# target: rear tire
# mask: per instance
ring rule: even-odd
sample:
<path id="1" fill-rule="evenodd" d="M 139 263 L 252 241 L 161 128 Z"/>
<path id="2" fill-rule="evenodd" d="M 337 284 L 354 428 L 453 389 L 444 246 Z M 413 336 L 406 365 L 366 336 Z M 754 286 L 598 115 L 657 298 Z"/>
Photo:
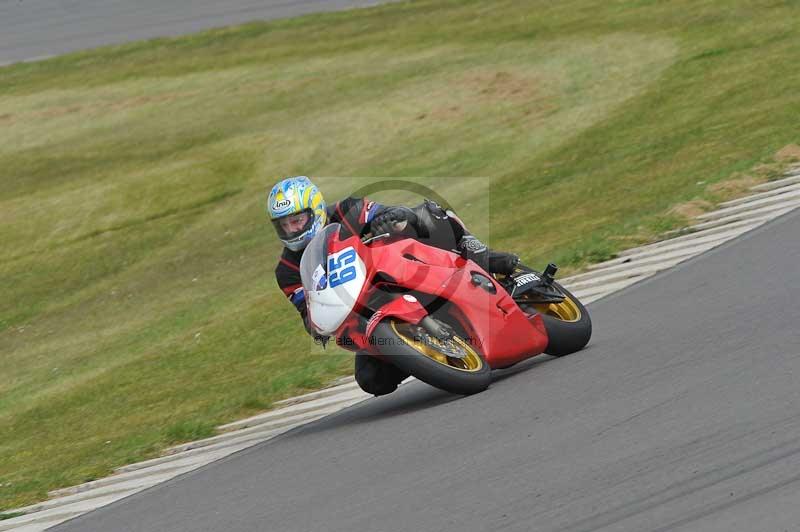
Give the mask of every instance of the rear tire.
<path id="1" fill-rule="evenodd" d="M 545 353 L 558 357 L 567 355 L 582 350 L 588 343 L 592 334 L 592 322 L 586 307 L 573 295 L 561 285 L 556 282 L 552 283 L 566 296 L 565 302 L 558 305 L 535 305 L 543 320 L 549 339 Z"/>
<path id="2" fill-rule="evenodd" d="M 404 328 L 414 327 L 407 323 L 390 320 L 381 321 L 374 330 L 373 337 L 375 346 L 382 356 L 402 371 L 407 373 L 430 385 L 455 394 L 469 395 L 481 392 L 488 388 L 491 381 L 491 369 L 480 354 L 460 338 L 455 340 L 461 348 L 469 351 L 465 359 L 449 358 L 438 352 L 437 359 L 423 354 L 423 350 L 433 351 L 431 344 L 421 342 L 405 332 Z M 463 368 L 455 367 L 463 364 Z"/>

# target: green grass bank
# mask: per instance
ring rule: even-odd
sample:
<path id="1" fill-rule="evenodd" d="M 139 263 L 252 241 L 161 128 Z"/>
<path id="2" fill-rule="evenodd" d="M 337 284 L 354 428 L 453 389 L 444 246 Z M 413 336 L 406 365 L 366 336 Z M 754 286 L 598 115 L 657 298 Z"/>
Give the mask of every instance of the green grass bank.
<path id="1" fill-rule="evenodd" d="M 350 371 L 351 358 L 333 350 L 324 354 L 307 340 L 295 313 L 275 286 L 272 272 L 280 247 L 262 213 L 266 188 L 281 175 L 380 176 L 415 179 L 448 199 L 472 228 L 497 248 L 517 251 L 534 266 L 552 260 L 574 269 L 686 222 L 679 205 L 703 206 L 718 201 L 755 176 L 750 169 L 770 162 L 782 147 L 800 141 L 799 3 L 792 1 L 529 1 L 421 0 L 361 10 L 240 26 L 183 37 L 116 46 L 0 70 L 0 510 L 41 500 L 49 490 L 104 476 L 116 466 L 154 456 L 166 445 L 211 434 L 217 424 L 268 408 L 273 401 L 319 386 Z M 371 180 L 325 177 L 319 179 L 328 200 L 336 200 Z M 485 176 L 481 186 L 466 186 L 457 176 Z"/>

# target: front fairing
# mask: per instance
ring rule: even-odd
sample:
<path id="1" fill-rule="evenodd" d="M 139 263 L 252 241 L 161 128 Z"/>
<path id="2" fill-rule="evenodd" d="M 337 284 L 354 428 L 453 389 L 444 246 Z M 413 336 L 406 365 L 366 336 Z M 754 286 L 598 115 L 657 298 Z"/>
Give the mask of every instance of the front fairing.
<path id="1" fill-rule="evenodd" d="M 353 245 L 343 245 L 339 237 L 341 226 L 337 224 L 330 224 L 317 234 L 308 245 L 301 258 L 300 271 L 310 323 L 315 331 L 324 335 L 333 335 L 347 319 L 354 309 L 366 280 L 366 266 Z"/>

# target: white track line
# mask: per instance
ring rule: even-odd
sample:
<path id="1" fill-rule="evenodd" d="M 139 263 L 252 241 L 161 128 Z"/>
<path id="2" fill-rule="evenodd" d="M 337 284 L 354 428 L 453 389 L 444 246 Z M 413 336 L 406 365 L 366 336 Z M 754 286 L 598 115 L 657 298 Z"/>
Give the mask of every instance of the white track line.
<path id="1" fill-rule="evenodd" d="M 783 206 L 790 207 L 800 203 L 800 189 L 759 199 L 707 213 L 697 216 L 701 220 L 714 220 L 727 217 L 731 215 L 744 213 L 768 207 L 775 209 L 779 209 Z"/>
<path id="2" fill-rule="evenodd" d="M 784 178 L 755 186 L 752 189 L 760 192 L 784 187 L 785 186 L 800 183 L 800 164 L 791 169 Z"/>
<path id="3" fill-rule="evenodd" d="M 798 184 L 790 185 L 779 188 L 773 189 L 763 192 L 742 198 L 736 199 L 721 203 L 719 207 L 728 207 L 746 204 L 765 198 L 777 196 L 790 192 L 800 190 L 800 177 L 798 177 Z"/>

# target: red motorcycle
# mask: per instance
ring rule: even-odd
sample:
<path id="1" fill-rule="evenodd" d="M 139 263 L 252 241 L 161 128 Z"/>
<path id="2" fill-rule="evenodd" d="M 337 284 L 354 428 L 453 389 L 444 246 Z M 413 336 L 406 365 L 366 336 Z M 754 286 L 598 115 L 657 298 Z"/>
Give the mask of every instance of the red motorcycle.
<path id="1" fill-rule="evenodd" d="M 587 310 L 573 295 L 553 280 L 556 269 L 552 263 L 542 274 L 521 265 L 510 275 L 492 275 L 473 262 L 454 253 L 430 246 L 413 239 L 384 234 L 363 239 L 343 233 L 339 224 L 332 224 L 325 227 L 307 246 L 302 257 L 300 269 L 311 326 L 322 335 L 335 337 L 337 344 L 349 350 L 365 352 L 392 364 L 430 385 L 456 394 L 473 394 L 484 390 L 490 385 L 491 369 L 505 368 L 541 353 L 562 356 L 582 349 L 590 339 L 592 327 Z"/>

